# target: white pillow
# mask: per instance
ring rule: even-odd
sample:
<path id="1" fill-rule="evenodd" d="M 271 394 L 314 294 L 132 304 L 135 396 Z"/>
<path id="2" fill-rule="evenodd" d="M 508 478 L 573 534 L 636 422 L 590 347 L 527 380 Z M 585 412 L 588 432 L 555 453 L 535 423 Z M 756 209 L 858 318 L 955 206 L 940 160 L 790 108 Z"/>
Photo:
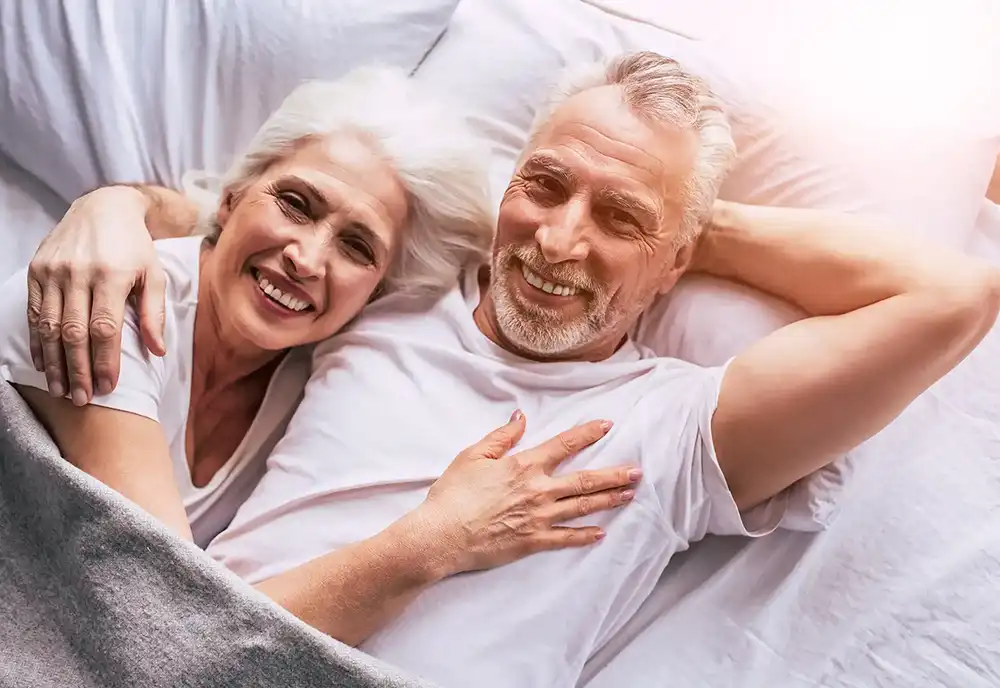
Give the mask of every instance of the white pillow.
<path id="1" fill-rule="evenodd" d="M 69 200 L 97 186 L 114 181 L 152 181 L 177 186 L 184 172 L 194 168 L 222 172 L 281 99 L 306 78 L 334 78 L 360 64 L 378 62 L 412 71 L 445 29 L 458 0 L 285 0 L 281 2 L 225 0 L 168 0 L 65 2 L 25 2 L 2 0 L 0 12 L 0 150 Z"/>

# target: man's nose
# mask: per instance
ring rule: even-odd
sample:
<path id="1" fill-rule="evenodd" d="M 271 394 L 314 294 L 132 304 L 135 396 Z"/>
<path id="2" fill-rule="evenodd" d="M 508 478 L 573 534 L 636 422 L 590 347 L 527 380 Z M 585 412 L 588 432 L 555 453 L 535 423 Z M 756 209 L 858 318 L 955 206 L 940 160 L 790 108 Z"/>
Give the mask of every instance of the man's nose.
<path id="1" fill-rule="evenodd" d="M 545 259 L 550 263 L 557 263 L 567 261 L 581 261 L 589 255 L 589 244 L 590 218 L 587 204 L 582 200 L 573 199 L 569 202 L 552 210 L 536 230 L 535 238 Z"/>
<path id="2" fill-rule="evenodd" d="M 283 266 L 290 276 L 303 280 L 316 279 L 322 277 L 325 258 L 326 248 L 321 238 L 316 233 L 307 237 L 300 237 L 286 245 L 283 251 Z"/>

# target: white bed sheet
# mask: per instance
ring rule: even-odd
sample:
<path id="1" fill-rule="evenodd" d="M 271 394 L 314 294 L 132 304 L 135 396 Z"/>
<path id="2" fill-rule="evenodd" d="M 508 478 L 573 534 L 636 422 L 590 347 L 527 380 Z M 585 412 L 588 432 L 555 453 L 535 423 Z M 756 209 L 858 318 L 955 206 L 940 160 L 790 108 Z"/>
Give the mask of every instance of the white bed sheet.
<path id="1" fill-rule="evenodd" d="M 858 474 L 846 497 L 841 516 L 827 532 L 815 534 L 781 532 L 754 542 L 720 538 L 706 541 L 677 558 L 633 621 L 589 663 L 580 685 L 595 688 L 655 686 L 769 688 L 827 686 L 850 688 L 940 686 L 971 688 L 1000 686 L 1000 401 L 1000 330 L 998 326 L 966 361 L 910 407 L 904 415 L 863 447 L 857 458 Z M 985 202 L 971 250 L 1000 263 L 1000 207 Z"/>
<path id="2" fill-rule="evenodd" d="M 68 207 L 56 194 L 0 153 L 0 280 L 5 279 L 28 263 L 44 235 L 52 229 Z"/>

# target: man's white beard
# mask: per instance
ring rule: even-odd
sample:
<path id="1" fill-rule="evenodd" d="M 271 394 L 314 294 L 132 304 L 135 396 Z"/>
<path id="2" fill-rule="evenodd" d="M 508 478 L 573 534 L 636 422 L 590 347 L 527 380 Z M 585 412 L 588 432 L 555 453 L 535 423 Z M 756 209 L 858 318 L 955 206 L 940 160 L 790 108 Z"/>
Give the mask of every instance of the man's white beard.
<path id="1" fill-rule="evenodd" d="M 598 337 L 607 328 L 608 312 L 607 294 L 584 275 L 572 281 L 578 285 L 582 281 L 587 285 L 588 301 L 585 313 L 569 319 L 564 318 L 557 309 L 546 309 L 527 301 L 516 294 L 510 282 L 512 270 L 520 269 L 517 265 L 522 261 L 530 268 L 540 260 L 535 253 L 526 248 L 507 245 L 497 251 L 491 273 L 490 293 L 500 334 L 514 346 L 523 352 L 540 356 L 555 356 L 579 350 Z"/>

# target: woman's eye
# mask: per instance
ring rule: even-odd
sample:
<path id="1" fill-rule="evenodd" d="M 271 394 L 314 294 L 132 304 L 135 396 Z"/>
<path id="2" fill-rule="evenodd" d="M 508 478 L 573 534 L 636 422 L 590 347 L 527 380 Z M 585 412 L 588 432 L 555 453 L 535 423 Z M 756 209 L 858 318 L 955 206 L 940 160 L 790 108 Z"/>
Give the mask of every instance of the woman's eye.
<path id="1" fill-rule="evenodd" d="M 289 191 L 285 191 L 278 194 L 279 200 L 287 207 L 299 214 L 306 216 L 309 214 L 309 204 L 305 197 L 297 192 Z"/>
<path id="2" fill-rule="evenodd" d="M 376 262 L 374 252 L 368 244 L 362 239 L 355 237 L 347 237 L 342 241 L 349 254 L 364 265 L 372 265 Z"/>

